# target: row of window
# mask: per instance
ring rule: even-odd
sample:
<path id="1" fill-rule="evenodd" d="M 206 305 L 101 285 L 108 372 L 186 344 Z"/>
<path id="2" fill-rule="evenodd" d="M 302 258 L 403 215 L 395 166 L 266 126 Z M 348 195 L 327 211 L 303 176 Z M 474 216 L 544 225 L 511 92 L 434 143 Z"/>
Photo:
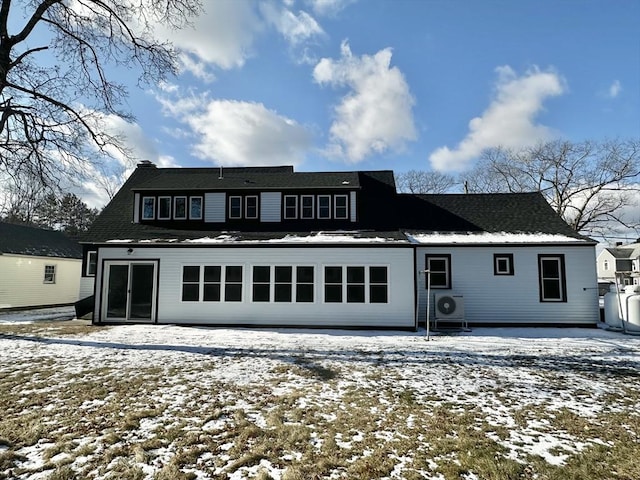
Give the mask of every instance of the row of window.
<path id="1" fill-rule="evenodd" d="M 566 283 L 564 255 L 542 255 L 538 255 L 538 269 L 540 292 L 540 302 L 566 302 Z M 435 255 L 427 254 L 425 260 L 425 265 L 430 274 L 430 287 L 434 289 L 452 289 L 451 274 L 451 254 L 439 254 Z M 494 275 L 514 275 L 514 261 L 513 254 L 494 254 Z"/>
<path id="2" fill-rule="evenodd" d="M 283 215 L 285 219 L 349 219 L 349 200 L 348 195 L 284 195 Z M 203 196 L 158 196 L 144 196 L 142 200 L 142 220 L 201 220 L 203 213 Z M 235 196 L 228 196 L 228 209 L 227 214 L 229 219 L 259 219 L 259 197 L 255 195 Z"/>
<path id="3" fill-rule="evenodd" d="M 177 196 L 173 197 L 169 196 L 163 196 L 157 197 L 149 196 L 142 198 L 142 220 L 172 220 L 202 220 L 202 215 L 203 196 Z"/>
<path id="4" fill-rule="evenodd" d="M 283 215 L 285 219 L 349 219 L 349 204 L 348 195 L 284 195 L 284 210 Z"/>
<path id="5" fill-rule="evenodd" d="M 323 303 L 388 303 L 388 266 L 325 266 L 323 270 Z M 300 303 L 311 303 L 315 301 L 315 278 L 316 268 L 312 266 L 260 266 L 251 267 L 251 302 Z M 243 266 L 235 265 L 198 265 L 196 266 L 183 266 L 182 275 L 182 302 L 241 302 L 243 298 Z"/>

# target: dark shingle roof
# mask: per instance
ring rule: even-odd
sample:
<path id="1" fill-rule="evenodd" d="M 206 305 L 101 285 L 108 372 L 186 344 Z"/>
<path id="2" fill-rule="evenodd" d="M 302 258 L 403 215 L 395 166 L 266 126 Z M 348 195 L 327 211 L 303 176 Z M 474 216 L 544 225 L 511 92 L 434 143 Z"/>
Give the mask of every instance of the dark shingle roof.
<path id="1" fill-rule="evenodd" d="M 69 258 L 82 258 L 82 248 L 76 241 L 70 238 L 63 233 L 58 231 L 46 230 L 34 227 L 4 223 L 0 221 L 0 254 L 14 254 L 34 256 Z"/>
<path id="2" fill-rule="evenodd" d="M 457 232 L 476 232 L 539 233 L 563 235 L 579 239 L 588 239 L 570 228 L 551 207 L 539 192 L 526 193 L 459 194 L 399 195 L 399 208 L 405 228 L 422 231 Z"/>
<path id="3" fill-rule="evenodd" d="M 359 181 L 358 174 L 354 172 L 286 172 L 256 171 L 256 169 L 224 169 L 221 177 L 218 169 L 160 169 L 159 174 L 145 182 L 135 186 L 134 190 L 177 190 L 194 189 L 214 191 L 219 190 L 246 189 L 272 190 L 291 189 L 324 188 L 354 189 L 359 187 Z"/>
<path id="4" fill-rule="evenodd" d="M 632 258 L 634 252 L 634 248 L 605 248 L 608 252 L 612 254 L 615 258 L 620 259 L 628 259 Z"/>
<path id="5" fill-rule="evenodd" d="M 255 168 L 225 169 L 223 175 L 224 189 L 243 188 L 266 190 L 270 188 L 293 189 L 314 188 L 321 189 L 346 188 L 359 190 L 358 211 L 358 223 L 352 224 L 354 229 L 381 232 L 405 231 L 410 232 L 493 232 L 558 234 L 582 240 L 588 240 L 571 229 L 548 204 L 541 193 L 500 194 L 444 194 L 422 195 L 396 194 L 393 172 L 383 171 L 295 173 L 291 170 L 263 170 Z M 219 235 L 222 225 L 199 223 L 196 227 L 201 230 L 181 230 L 165 228 L 161 225 L 133 223 L 134 190 L 191 189 L 214 190 L 213 184 L 218 181 L 219 169 L 161 169 L 148 166 L 143 168 L 137 168 L 94 223 L 82 240 L 88 242 L 104 242 L 110 240 L 176 239 L 180 240 Z M 254 227 L 263 232 L 253 233 L 243 232 L 243 237 L 272 235 L 277 239 L 287 227 L 285 223 L 264 223 Z M 316 229 L 314 225 L 300 223 L 300 230 Z M 257 183 L 245 185 L 246 179 L 252 179 Z"/>

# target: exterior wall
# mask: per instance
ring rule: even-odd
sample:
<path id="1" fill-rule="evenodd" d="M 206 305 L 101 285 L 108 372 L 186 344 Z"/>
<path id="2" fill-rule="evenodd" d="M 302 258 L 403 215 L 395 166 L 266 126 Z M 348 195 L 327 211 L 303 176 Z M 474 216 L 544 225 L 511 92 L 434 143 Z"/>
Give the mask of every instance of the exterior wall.
<path id="1" fill-rule="evenodd" d="M 471 323 L 540 324 L 596 324 L 598 320 L 598 298 L 595 262 L 595 248 L 591 246 L 524 246 L 494 245 L 490 246 L 427 246 L 416 248 L 417 272 L 425 270 L 425 254 L 451 254 L 451 290 L 431 289 L 431 319 L 434 313 L 432 296 L 436 293 L 455 293 L 463 296 L 466 321 Z M 538 254 L 564 254 L 565 260 L 567 302 L 541 302 L 538 269 Z M 493 253 L 512 253 L 514 258 L 514 275 L 494 275 L 493 262 Z M 426 318 L 426 304 L 427 298 L 425 273 L 418 273 L 417 285 L 419 301 L 418 321 L 423 324 Z"/>
<path id="2" fill-rule="evenodd" d="M 96 292 L 100 292 L 104 261 L 108 259 L 129 260 L 159 259 L 157 315 L 157 323 L 209 324 L 270 325 L 312 327 L 415 328 L 413 271 L 414 267 L 413 248 L 351 247 L 332 248 L 328 247 L 192 247 L 133 247 L 133 254 L 127 254 L 127 247 L 101 248 L 99 252 Z M 323 269 L 324 265 L 341 265 L 388 266 L 388 303 L 323 303 Z M 268 303 L 251 301 L 251 269 L 255 265 L 315 266 L 314 303 Z M 182 269 L 183 265 L 243 265 L 243 300 L 239 302 L 182 302 L 181 297 Z M 96 312 L 99 312 L 100 298 L 96 294 Z"/>
<path id="3" fill-rule="evenodd" d="M 357 213 L 356 196 L 356 192 L 350 192 L 350 221 L 352 222 L 356 222 L 357 220 Z"/>
<path id="4" fill-rule="evenodd" d="M 78 259 L 28 256 L 5 254 L 0 256 L 0 308 L 14 308 L 21 307 L 70 304 L 78 300 L 82 261 Z M 56 265 L 55 283 L 44 283 L 44 277 L 45 265 Z"/>
<path id="5" fill-rule="evenodd" d="M 95 278 L 93 277 L 83 277 L 80 279 L 79 294 L 79 299 L 83 299 L 88 297 L 94 294 L 94 290 Z"/>
<path id="6" fill-rule="evenodd" d="M 260 195 L 260 222 L 281 222 L 282 192 L 262 192 Z"/>
<path id="7" fill-rule="evenodd" d="M 226 219 L 226 193 L 215 192 L 213 193 L 205 193 L 204 198 L 204 221 L 210 223 L 224 223 Z"/>

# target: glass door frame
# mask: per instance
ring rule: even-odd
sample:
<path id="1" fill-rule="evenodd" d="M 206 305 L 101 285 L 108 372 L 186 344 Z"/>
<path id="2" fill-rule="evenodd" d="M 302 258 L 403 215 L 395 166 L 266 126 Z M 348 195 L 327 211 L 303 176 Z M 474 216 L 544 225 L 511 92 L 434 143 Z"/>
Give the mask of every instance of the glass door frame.
<path id="1" fill-rule="evenodd" d="M 140 260 L 104 260 L 103 268 L 102 289 L 102 303 L 101 312 L 102 321 L 111 322 L 157 323 L 157 316 L 158 266 L 159 260 L 138 259 Z M 138 318 L 131 318 L 131 312 L 132 268 L 130 268 L 135 265 L 153 265 L 152 277 L 151 314 L 150 319 Z M 110 267 L 113 265 L 127 265 L 128 271 L 126 301 L 126 311 L 124 317 L 108 317 L 109 297 L 109 285 Z"/>

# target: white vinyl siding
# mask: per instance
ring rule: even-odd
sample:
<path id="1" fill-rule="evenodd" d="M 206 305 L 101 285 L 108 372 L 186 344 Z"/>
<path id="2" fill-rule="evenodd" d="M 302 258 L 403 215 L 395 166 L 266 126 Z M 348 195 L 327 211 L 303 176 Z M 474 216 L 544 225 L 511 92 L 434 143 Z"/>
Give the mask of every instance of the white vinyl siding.
<path id="1" fill-rule="evenodd" d="M 70 304 L 78 300 L 80 289 L 80 284 L 82 269 L 82 259 L 53 258 L 6 254 L 2 254 L 0 260 L 0 309 L 33 306 Z M 44 283 L 45 265 L 55 266 L 55 283 Z"/>
<path id="2" fill-rule="evenodd" d="M 593 246 L 509 246 L 513 255 L 515 268 L 514 275 L 494 275 L 493 261 L 496 250 L 505 250 L 502 245 L 496 246 L 426 246 L 417 248 L 416 257 L 419 263 L 416 270 L 422 272 L 425 268 L 425 255 L 450 254 L 453 268 L 451 272 L 452 292 L 463 296 L 466 321 L 474 323 L 547 324 L 595 324 L 598 320 L 598 302 L 596 284 L 595 252 Z M 538 254 L 563 254 L 565 258 L 567 294 L 567 302 L 540 302 L 538 262 Z M 422 324 L 426 317 L 426 288 L 425 273 L 417 273 L 419 303 L 419 319 Z M 432 291 L 431 312 L 433 318 L 433 294 L 439 291 Z"/>
<path id="3" fill-rule="evenodd" d="M 357 220 L 356 199 L 356 192 L 350 192 L 350 221 L 352 222 L 356 222 Z"/>
<path id="4" fill-rule="evenodd" d="M 205 222 L 210 223 L 224 223 L 226 219 L 226 194 L 222 192 L 205 193 Z"/>
<path id="5" fill-rule="evenodd" d="M 262 192 L 260 195 L 260 222 L 281 222 L 281 214 L 282 192 Z"/>
<path id="6" fill-rule="evenodd" d="M 305 326 L 342 327 L 364 327 L 413 328 L 415 322 L 413 284 L 413 249 L 409 246 L 405 248 L 366 247 L 348 246 L 340 248 L 290 246 L 273 248 L 265 247 L 226 248 L 212 247 L 152 247 L 135 249 L 136 260 L 160 258 L 157 317 L 159 323 L 172 323 Z M 380 264 L 374 259 L 383 259 L 388 268 L 388 303 L 323 303 L 323 272 L 325 266 L 366 266 Z M 241 285 L 242 293 L 241 301 L 216 301 L 214 309 L 210 301 L 181 302 L 182 269 L 186 265 L 219 265 L 242 266 L 243 272 Z M 253 301 L 253 266 L 271 266 L 270 287 L 270 302 Z M 292 266 L 292 302 L 275 302 L 275 266 Z M 101 281 L 100 267 L 104 258 L 127 258 L 127 246 L 101 247 L 97 282 Z M 302 281 L 304 275 L 296 268 L 314 266 L 314 281 Z M 304 295 L 299 302 L 297 291 L 306 289 L 308 295 L 312 288 L 312 301 L 305 301 Z M 280 278 L 283 289 L 287 288 L 286 274 Z M 98 293 L 102 287 L 96 284 Z"/>
<path id="7" fill-rule="evenodd" d="M 134 197 L 134 203 L 133 222 L 135 223 L 139 223 L 140 219 L 140 194 L 135 192 Z"/>

